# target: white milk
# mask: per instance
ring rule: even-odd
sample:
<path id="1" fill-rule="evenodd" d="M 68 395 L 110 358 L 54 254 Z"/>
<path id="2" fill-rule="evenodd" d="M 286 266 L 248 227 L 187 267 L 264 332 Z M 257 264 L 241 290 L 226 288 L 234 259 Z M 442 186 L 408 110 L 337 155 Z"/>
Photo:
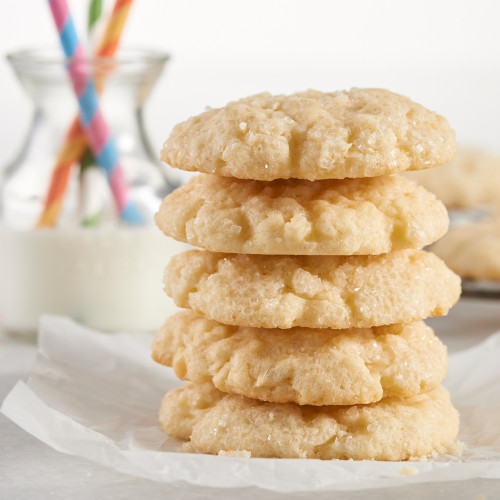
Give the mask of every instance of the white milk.
<path id="1" fill-rule="evenodd" d="M 179 243 L 163 235 L 155 228 L 80 229 L 59 231 L 55 230 L 18 230 L 1 227 L 0 232 L 0 324 L 8 331 L 20 333 L 31 333 L 36 332 L 39 316 L 44 313 L 67 315 L 89 326 L 108 331 L 153 331 L 161 326 L 167 317 L 177 310 L 173 302 L 164 294 L 162 281 L 164 268 L 171 256 L 186 249 L 187 245 Z"/>

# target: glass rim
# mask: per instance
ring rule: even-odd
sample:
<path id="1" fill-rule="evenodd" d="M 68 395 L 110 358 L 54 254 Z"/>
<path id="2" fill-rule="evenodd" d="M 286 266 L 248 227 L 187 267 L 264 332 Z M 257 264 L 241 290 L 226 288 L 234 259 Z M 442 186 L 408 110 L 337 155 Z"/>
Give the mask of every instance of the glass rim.
<path id="1" fill-rule="evenodd" d="M 17 69 L 32 70 L 55 68 L 64 68 L 69 64 L 77 62 L 80 64 L 84 63 L 95 69 L 104 69 L 118 66 L 129 69 L 133 69 L 135 65 L 139 67 L 150 66 L 161 66 L 170 59 L 171 55 L 158 49 L 142 48 L 119 48 L 115 57 L 88 56 L 82 59 L 67 58 L 61 51 L 55 48 L 36 48 L 22 49 L 10 52 L 5 55 L 6 59 Z"/>

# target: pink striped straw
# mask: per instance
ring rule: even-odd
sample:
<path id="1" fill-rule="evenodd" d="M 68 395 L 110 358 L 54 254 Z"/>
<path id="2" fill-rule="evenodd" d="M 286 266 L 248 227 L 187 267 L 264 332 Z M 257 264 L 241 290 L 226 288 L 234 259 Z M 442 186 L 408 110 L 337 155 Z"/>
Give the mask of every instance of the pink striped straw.
<path id="1" fill-rule="evenodd" d="M 91 150 L 98 165 L 106 171 L 109 183 L 121 218 L 127 222 L 134 224 L 144 223 L 144 219 L 135 205 L 128 198 L 128 190 L 125 178 L 121 167 L 115 142 L 100 110 L 98 98 L 93 78 L 85 61 L 85 53 L 77 35 L 76 31 L 66 0 L 48 0 L 64 52 L 69 61 L 68 70 L 78 101 L 80 110 L 80 120 L 88 141 Z"/>

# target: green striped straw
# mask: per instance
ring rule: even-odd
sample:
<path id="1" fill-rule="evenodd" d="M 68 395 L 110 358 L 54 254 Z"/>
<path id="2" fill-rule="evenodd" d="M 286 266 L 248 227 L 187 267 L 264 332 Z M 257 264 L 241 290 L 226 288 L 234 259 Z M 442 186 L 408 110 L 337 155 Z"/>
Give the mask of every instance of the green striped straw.
<path id="1" fill-rule="evenodd" d="M 82 208 L 81 222 L 83 226 L 88 227 L 98 226 L 101 222 L 104 203 L 102 196 L 102 190 L 98 189 L 97 182 L 102 175 L 88 146 L 87 147 L 80 161 L 81 204 Z M 92 39 L 98 22 L 102 16 L 103 8 L 103 4 L 102 0 L 91 0 L 88 12 L 88 21 L 87 32 L 89 43 Z"/>
<path id="2" fill-rule="evenodd" d="M 89 36 L 90 36 L 97 22 L 102 15 L 102 0 L 92 0 L 89 6 L 88 19 L 88 32 Z"/>

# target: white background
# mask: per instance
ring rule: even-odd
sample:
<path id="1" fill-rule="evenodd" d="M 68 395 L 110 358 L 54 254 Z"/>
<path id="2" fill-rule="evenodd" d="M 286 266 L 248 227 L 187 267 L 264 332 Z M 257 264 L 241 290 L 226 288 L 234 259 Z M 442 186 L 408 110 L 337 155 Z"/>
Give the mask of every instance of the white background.
<path id="1" fill-rule="evenodd" d="M 500 98 L 500 2 L 492 0 L 346 0 L 342 1 L 312 0 L 136 0 L 123 39 L 124 45 L 159 48 L 170 52 L 173 57 L 147 105 L 147 124 L 154 147 L 158 150 L 175 123 L 210 106 L 219 106 L 232 99 L 266 90 L 285 93 L 308 88 L 330 90 L 359 86 L 382 86 L 407 95 L 446 116 L 456 130 L 460 143 L 475 144 L 500 153 Z M 46 0 L 0 0 L 0 55 L 19 48 L 57 46 L 58 42 Z M 29 99 L 23 93 L 6 61 L 2 58 L 0 65 L 0 165 L 4 165 L 19 146 L 28 124 L 31 110 Z M 74 0 L 70 3 L 82 33 L 85 22 L 86 0 Z M 111 8 L 113 1 L 107 0 L 106 7 Z"/>

